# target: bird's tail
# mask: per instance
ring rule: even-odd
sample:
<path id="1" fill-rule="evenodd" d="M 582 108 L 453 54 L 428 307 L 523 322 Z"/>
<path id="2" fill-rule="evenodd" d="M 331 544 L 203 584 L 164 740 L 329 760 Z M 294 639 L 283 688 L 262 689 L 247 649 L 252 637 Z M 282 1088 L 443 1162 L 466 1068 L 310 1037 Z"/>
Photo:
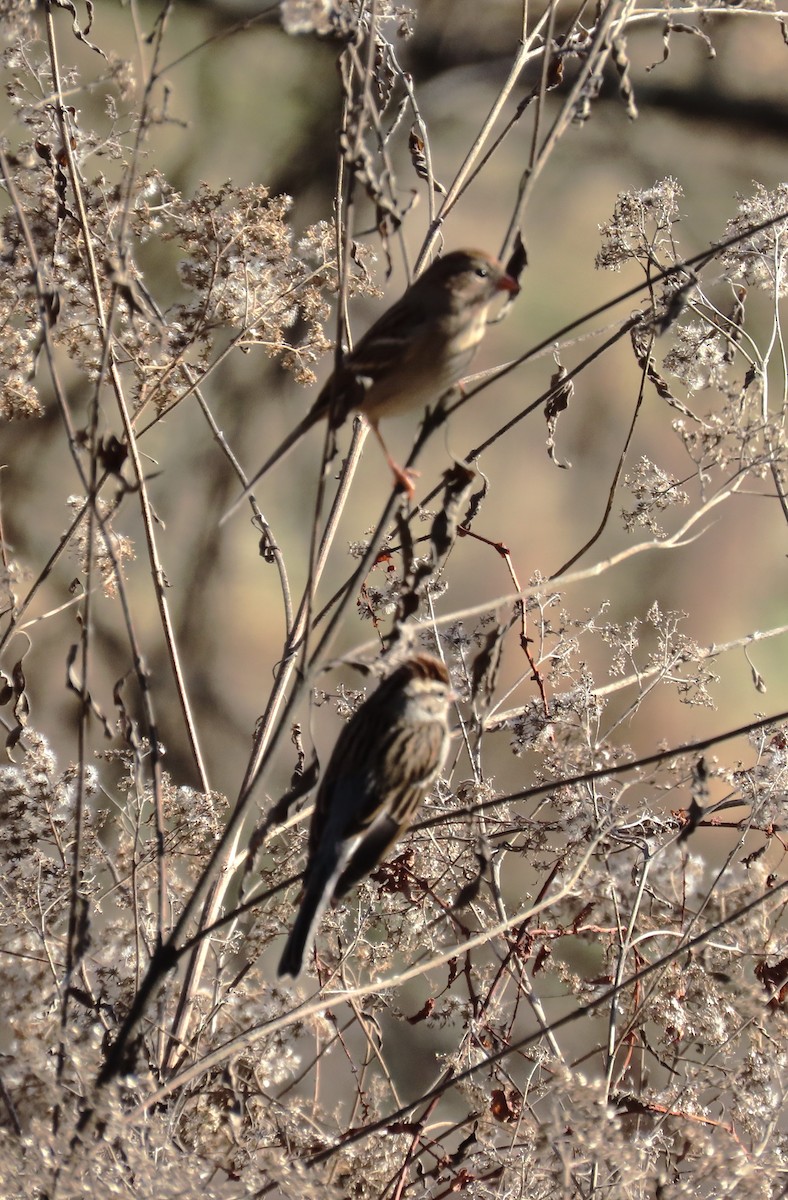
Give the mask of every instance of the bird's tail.
<path id="1" fill-rule="evenodd" d="M 284 948 L 278 967 L 278 976 L 298 976 L 302 968 L 304 956 L 312 942 L 317 925 L 332 896 L 336 882 L 348 857 L 335 854 L 322 863 L 316 862 L 308 877 L 304 894 L 294 923 Z"/>
<path id="2" fill-rule="evenodd" d="M 258 470 L 247 484 L 241 494 L 222 517 L 219 524 L 224 524 L 237 510 L 263 475 L 289 451 L 312 426 L 319 417 L 314 416 L 314 410 L 310 410 L 305 417 L 288 435 Z"/>

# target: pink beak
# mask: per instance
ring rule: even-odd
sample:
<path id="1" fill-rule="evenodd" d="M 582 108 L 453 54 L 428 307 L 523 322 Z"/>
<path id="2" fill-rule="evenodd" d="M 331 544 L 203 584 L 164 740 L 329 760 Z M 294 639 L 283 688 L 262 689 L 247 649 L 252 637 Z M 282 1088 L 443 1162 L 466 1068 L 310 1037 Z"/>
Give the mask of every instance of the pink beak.
<path id="1" fill-rule="evenodd" d="M 506 291 L 513 295 L 519 294 L 520 289 L 520 285 L 515 279 L 507 274 L 503 274 L 496 284 L 496 290 Z"/>

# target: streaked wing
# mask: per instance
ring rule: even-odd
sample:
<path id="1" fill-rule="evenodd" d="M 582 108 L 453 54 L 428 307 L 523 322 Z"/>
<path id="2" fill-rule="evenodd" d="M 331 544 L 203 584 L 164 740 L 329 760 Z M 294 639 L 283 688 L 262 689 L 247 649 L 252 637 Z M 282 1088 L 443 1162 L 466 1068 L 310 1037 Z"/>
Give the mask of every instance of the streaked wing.
<path id="1" fill-rule="evenodd" d="M 346 357 L 344 365 L 356 375 L 368 375 L 374 379 L 401 363 L 404 357 L 408 356 L 423 338 L 431 323 L 418 300 L 417 294 L 412 290 L 406 294 L 409 303 L 403 303 L 403 297 L 389 309 L 374 323 L 352 351 Z"/>
<path id="2" fill-rule="evenodd" d="M 345 726 L 318 793 L 315 815 L 310 832 L 310 852 L 316 852 L 329 825 L 335 821 L 337 811 L 345 815 L 344 836 L 367 830 L 384 809 L 399 824 L 407 823 L 442 763 L 446 735 L 445 728 L 440 722 L 426 722 L 413 728 L 396 723 L 388 730 L 378 729 L 373 747 L 368 745 L 369 726 L 366 722 Z"/>
<path id="3" fill-rule="evenodd" d="M 417 297 L 411 292 L 405 305 L 401 299 L 382 315 L 370 328 L 353 350 L 346 355 L 340 368 L 328 379 L 309 414 L 313 422 L 331 413 L 333 428 L 340 426 L 351 411 L 363 407 L 366 392 L 380 380 L 396 377 L 413 357 L 420 358 L 423 354 L 423 338 L 434 331 Z"/>
<path id="4" fill-rule="evenodd" d="M 401 826 L 406 827 L 442 764 L 446 745 L 446 727 L 440 721 L 425 721 L 408 728 L 398 727 L 381 757 L 380 782 L 389 781 L 389 787 L 383 800 L 387 811 Z M 375 818 L 377 809 L 372 809 L 364 825 L 368 826 Z M 396 787 L 391 787 L 392 780 L 396 780 Z"/>
<path id="5" fill-rule="evenodd" d="M 334 899 L 339 898 L 374 868 L 408 827 L 443 761 L 446 738 L 445 726 L 436 721 L 423 723 L 411 728 L 394 727 L 377 741 L 375 758 L 360 774 L 349 775 L 348 769 L 354 749 L 351 738 L 343 749 L 341 775 L 334 784 L 329 778 L 319 797 L 312 829 L 315 851 L 327 834 L 336 835 L 336 813 L 343 813 L 348 820 L 341 836 L 349 837 L 353 832 L 362 836 L 334 889 Z"/>
<path id="6" fill-rule="evenodd" d="M 357 883 L 372 871 L 382 860 L 404 831 L 403 826 L 389 814 L 384 812 L 373 823 L 354 851 L 333 889 L 332 899 L 336 901 L 342 897 Z M 419 789 L 413 808 L 417 808 L 423 792 Z"/>

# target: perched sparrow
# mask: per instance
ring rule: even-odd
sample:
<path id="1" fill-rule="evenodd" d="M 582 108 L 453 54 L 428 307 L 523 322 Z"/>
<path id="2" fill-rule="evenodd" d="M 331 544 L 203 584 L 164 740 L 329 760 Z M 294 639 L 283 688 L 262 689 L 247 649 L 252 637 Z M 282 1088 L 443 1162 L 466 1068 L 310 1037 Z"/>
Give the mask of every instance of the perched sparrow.
<path id="1" fill-rule="evenodd" d="M 447 671 L 440 661 L 426 654 L 417 654 L 397 668 L 359 708 L 341 732 L 319 786 L 309 836 L 302 902 L 279 963 L 278 974 L 297 976 L 319 920 L 328 903 L 337 901 L 378 863 L 405 830 L 443 764 L 449 743 L 447 716 L 451 693 Z"/>
<path id="2" fill-rule="evenodd" d="M 520 287 L 496 259 L 480 250 L 457 250 L 435 260 L 392 306 L 376 321 L 325 384 L 310 411 L 254 475 L 235 507 L 267 471 L 315 424 L 326 417 L 335 431 L 353 411 L 362 412 L 372 427 L 397 482 L 411 495 L 414 485 L 408 474 L 391 459 L 377 425 L 383 417 L 423 407 L 438 400 L 465 374 L 478 344 L 484 335 L 489 307 L 498 292 L 518 293 Z"/>

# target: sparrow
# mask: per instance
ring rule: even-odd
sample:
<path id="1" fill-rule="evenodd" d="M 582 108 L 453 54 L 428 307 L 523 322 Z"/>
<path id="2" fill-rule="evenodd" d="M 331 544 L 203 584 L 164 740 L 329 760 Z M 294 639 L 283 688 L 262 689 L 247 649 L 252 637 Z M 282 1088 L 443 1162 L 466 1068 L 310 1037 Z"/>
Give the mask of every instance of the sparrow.
<path id="1" fill-rule="evenodd" d="M 279 963 L 278 976 L 297 976 L 326 905 L 337 902 L 381 861 L 408 826 L 444 762 L 449 747 L 448 711 L 453 695 L 445 665 L 429 654 L 416 654 L 394 670 L 364 702 L 341 731 L 319 785 L 308 838 L 308 852 L 302 900 Z"/>
<path id="2" fill-rule="evenodd" d="M 228 517 L 259 480 L 311 427 L 326 418 L 332 431 L 337 430 L 353 411 L 363 413 L 379 442 L 397 484 L 412 496 L 414 489 L 412 477 L 391 458 L 378 427 L 384 417 L 424 407 L 439 400 L 463 377 L 485 332 L 489 308 L 499 293 L 518 294 L 519 284 L 494 257 L 481 250 L 455 250 L 435 260 L 375 322 L 327 380 L 311 409 L 255 474 L 228 513 Z"/>

